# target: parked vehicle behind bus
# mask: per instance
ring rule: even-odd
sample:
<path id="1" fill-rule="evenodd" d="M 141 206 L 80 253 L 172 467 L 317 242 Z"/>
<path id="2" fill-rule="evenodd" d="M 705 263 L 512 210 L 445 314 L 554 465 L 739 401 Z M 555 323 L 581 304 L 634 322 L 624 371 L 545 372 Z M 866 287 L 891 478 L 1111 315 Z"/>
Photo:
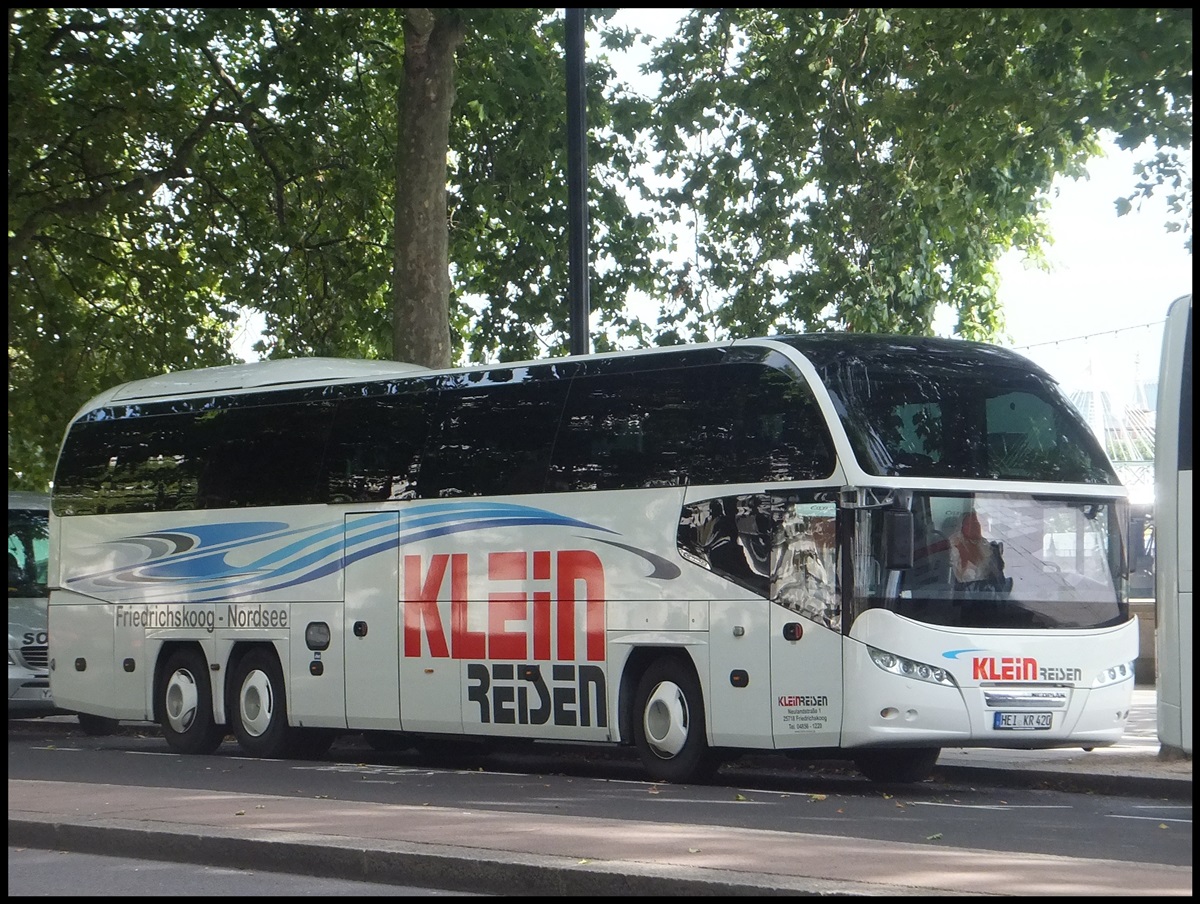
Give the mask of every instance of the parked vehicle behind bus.
<path id="1" fill-rule="evenodd" d="M 1131 700 L 1138 633 L 1128 605 L 1126 493 L 1097 440 L 1049 375 L 1025 358 L 995 346 L 943 339 L 820 333 L 437 371 L 389 362 L 290 360 L 184 372 L 118 386 L 87 403 L 70 423 L 56 467 L 51 524 L 51 686 L 62 704 L 107 718 L 156 720 L 173 750 L 210 753 L 230 731 L 251 756 L 314 756 L 345 730 L 430 748 L 458 741 L 568 741 L 632 745 L 655 781 L 700 781 L 738 750 L 846 756 L 875 781 L 918 781 L 928 776 L 942 747 L 1101 747 L 1120 739 Z"/>
<path id="2" fill-rule="evenodd" d="M 48 567 L 50 494 L 10 490 L 8 515 L 9 673 L 8 718 L 38 718 L 70 714 L 55 704 L 50 687 L 48 665 Z M 101 736 L 117 729 L 118 721 L 80 712 L 77 716 L 81 728 L 88 734 Z"/>
<path id="3" fill-rule="evenodd" d="M 8 712 L 10 717 L 39 717 L 57 713 L 50 690 L 48 667 L 47 605 L 48 527 L 50 500 L 49 494 L 9 491 L 8 498 Z"/>

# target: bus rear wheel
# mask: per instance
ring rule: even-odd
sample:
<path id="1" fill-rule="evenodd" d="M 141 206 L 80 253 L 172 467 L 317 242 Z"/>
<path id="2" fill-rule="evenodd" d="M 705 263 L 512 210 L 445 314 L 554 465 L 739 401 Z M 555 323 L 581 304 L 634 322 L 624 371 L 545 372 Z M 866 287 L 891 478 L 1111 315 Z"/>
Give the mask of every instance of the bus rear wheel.
<path id="1" fill-rule="evenodd" d="M 881 783 L 919 783 L 928 779 L 940 754 L 940 748 L 916 748 L 912 749 L 870 749 L 857 752 L 854 757 L 855 764 L 859 771 L 871 781 Z"/>
<path id="2" fill-rule="evenodd" d="M 654 661 L 640 679 L 635 697 L 634 741 L 644 769 L 653 780 L 676 783 L 706 781 L 720 766 L 715 754 L 708 745 L 702 694 L 694 670 L 677 657 L 666 657 Z"/>
<path id="3" fill-rule="evenodd" d="M 281 669 L 274 655 L 262 649 L 252 649 L 240 660 L 233 676 L 233 700 L 230 708 L 233 731 L 238 743 L 247 754 L 257 757 L 278 758 L 294 755 L 296 736 L 288 724 L 285 687 Z"/>
<path id="4" fill-rule="evenodd" d="M 199 650 L 183 649 L 173 653 L 167 661 L 158 689 L 157 709 L 162 733 L 169 746 L 181 754 L 210 754 L 221 745 L 225 735 L 224 727 L 216 724 L 212 706 L 212 694 L 207 662 Z"/>

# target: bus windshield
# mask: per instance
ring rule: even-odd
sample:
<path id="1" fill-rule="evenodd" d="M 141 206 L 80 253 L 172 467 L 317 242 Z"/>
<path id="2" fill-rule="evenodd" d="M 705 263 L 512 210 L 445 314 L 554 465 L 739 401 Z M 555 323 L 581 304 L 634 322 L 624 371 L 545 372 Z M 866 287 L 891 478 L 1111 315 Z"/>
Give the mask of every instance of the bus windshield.
<path id="1" fill-rule="evenodd" d="M 960 627 L 1022 629 L 1090 629 L 1123 623 L 1129 619 L 1126 558 L 1119 502 L 1009 494 L 945 495 L 914 493 L 914 567 L 886 572 L 877 564 L 883 561 L 883 509 L 858 509 L 856 517 L 854 609 L 882 607 L 923 623 Z"/>
<path id="2" fill-rule="evenodd" d="M 845 335 L 790 336 L 780 340 L 796 346 L 813 361 L 834 402 L 862 469 L 877 476 L 932 477 L 1119 485 L 1118 478 L 1088 426 L 1051 377 L 1003 349 L 974 344 L 954 346 L 918 338 L 892 337 L 871 343 L 856 343 Z"/>

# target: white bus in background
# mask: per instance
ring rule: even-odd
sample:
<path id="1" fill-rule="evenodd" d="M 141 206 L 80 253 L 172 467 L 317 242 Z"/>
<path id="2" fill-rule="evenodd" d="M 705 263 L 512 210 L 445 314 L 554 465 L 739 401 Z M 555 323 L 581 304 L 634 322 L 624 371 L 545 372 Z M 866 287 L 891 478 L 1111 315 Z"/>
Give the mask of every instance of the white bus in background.
<path id="1" fill-rule="evenodd" d="M 70 423 L 56 467 L 51 522 L 51 686 L 64 706 L 109 718 L 158 720 L 169 746 L 184 753 L 213 752 L 229 730 L 251 756 L 320 756 L 339 731 L 436 750 L 452 742 L 567 741 L 633 745 L 653 780 L 700 781 L 735 751 L 847 757 L 874 781 L 922 781 L 944 747 L 1044 748 L 1109 746 L 1121 738 L 1132 695 L 1138 633 L 1127 603 L 1126 492 L 1088 426 L 1045 371 L 1005 348 L 943 339 L 817 333 L 437 371 L 388 362 L 299 359 L 184 372 L 118 386 L 87 403 Z"/>
<path id="2" fill-rule="evenodd" d="M 1192 420 L 1193 416 L 1192 323 L 1192 300 L 1189 294 L 1172 302 L 1165 325 L 1157 397 L 1155 448 L 1155 481 L 1157 724 L 1159 740 L 1164 747 L 1192 754 L 1193 620 L 1192 616 L 1193 526 Z"/>

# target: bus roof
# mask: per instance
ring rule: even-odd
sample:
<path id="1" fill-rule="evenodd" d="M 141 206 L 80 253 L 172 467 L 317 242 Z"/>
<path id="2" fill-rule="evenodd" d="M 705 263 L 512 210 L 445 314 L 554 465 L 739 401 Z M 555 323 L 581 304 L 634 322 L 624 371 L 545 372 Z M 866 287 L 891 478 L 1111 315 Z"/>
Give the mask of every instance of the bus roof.
<path id="1" fill-rule="evenodd" d="M 366 379 L 384 379 L 426 372 L 427 368 L 417 365 L 391 361 L 313 357 L 272 360 L 243 364 L 184 370 L 122 384 L 102 394 L 87 404 L 90 409 L 106 403 L 212 392 L 220 392 L 304 383 L 336 383 L 360 381 Z"/>
<path id="2" fill-rule="evenodd" d="M 969 361 L 1019 368 L 1054 382 L 1052 377 L 1028 359 L 1008 349 L 984 343 L 950 338 L 835 332 L 826 333 L 790 334 L 686 345 L 643 348 L 585 355 L 432 369 L 415 364 L 391 361 L 324 357 L 296 358 L 183 370 L 117 385 L 90 399 L 76 415 L 112 404 L 222 392 L 234 392 L 272 387 L 333 384 L 390 379 L 427 374 L 558 363 L 562 361 L 630 357 L 676 352 L 705 347 L 730 347 L 776 342 L 788 345 L 810 359 L 819 370 L 851 357 L 869 363 L 900 363 L 910 358 L 947 363 Z"/>

